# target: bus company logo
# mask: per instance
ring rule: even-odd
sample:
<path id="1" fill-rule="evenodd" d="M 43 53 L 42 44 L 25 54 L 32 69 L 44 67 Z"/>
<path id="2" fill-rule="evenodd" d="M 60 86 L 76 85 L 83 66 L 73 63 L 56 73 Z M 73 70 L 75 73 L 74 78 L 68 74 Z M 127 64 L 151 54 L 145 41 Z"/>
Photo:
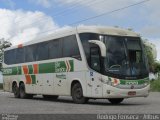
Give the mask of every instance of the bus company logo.
<path id="1" fill-rule="evenodd" d="M 61 72 L 70 72 L 71 70 L 71 66 L 69 61 L 62 61 L 60 62 L 55 62 L 55 71 L 56 73 Z"/>
<path id="2" fill-rule="evenodd" d="M 10 114 L 2 114 L 2 118 L 0 119 L 5 120 L 18 120 L 19 115 L 18 117 L 18 115 Z"/>
<path id="3" fill-rule="evenodd" d="M 138 82 L 136 81 L 128 81 L 127 80 L 126 85 L 138 85 Z"/>
<path id="4" fill-rule="evenodd" d="M 55 62 L 55 72 L 58 72 L 56 73 L 61 72 L 65 72 L 66 70 L 65 66 L 61 64 L 63 63 L 60 62 Z"/>
<path id="5" fill-rule="evenodd" d="M 12 74 L 12 69 L 3 69 L 3 73 L 4 75 L 11 74 Z"/>

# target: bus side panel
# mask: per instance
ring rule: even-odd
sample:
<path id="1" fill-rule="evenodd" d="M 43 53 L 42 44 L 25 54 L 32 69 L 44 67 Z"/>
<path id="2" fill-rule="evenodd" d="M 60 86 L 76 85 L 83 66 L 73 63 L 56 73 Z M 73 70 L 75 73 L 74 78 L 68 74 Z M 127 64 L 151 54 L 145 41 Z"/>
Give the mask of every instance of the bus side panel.
<path id="1" fill-rule="evenodd" d="M 64 60 L 63 58 L 64 63 L 62 62 L 60 62 L 60 67 L 57 69 L 62 69 L 62 70 L 63 71 L 63 69 L 66 70 L 65 72 L 61 72 L 54 73 L 54 91 L 56 95 L 71 95 L 71 85 L 73 81 L 79 81 L 81 83 L 83 90 L 85 96 L 86 94 L 86 77 L 85 75 L 87 70 L 85 66 L 85 63 L 83 61 L 71 58 L 72 59 L 65 58 Z M 65 62 L 65 66 L 63 65 Z"/>
<path id="2" fill-rule="evenodd" d="M 54 91 L 55 85 L 54 81 L 55 81 L 54 77 L 54 73 L 47 73 L 45 74 L 38 74 L 36 78 L 36 80 L 34 92 L 37 94 L 52 95 L 56 94 L 55 93 Z"/>
<path id="3" fill-rule="evenodd" d="M 86 86 L 86 76 L 85 71 L 81 72 L 72 72 L 68 73 L 68 78 L 70 85 L 69 89 L 70 87 L 69 91 L 70 91 L 69 93 L 71 93 L 71 89 L 71 85 L 73 81 L 79 81 L 82 87 L 83 93 L 84 96 L 88 95 L 85 93 L 87 93 Z M 70 94 L 70 95 L 71 95 L 72 94 Z"/>
<path id="4" fill-rule="evenodd" d="M 98 73 L 94 71 L 89 71 L 87 72 L 86 73 L 87 85 L 86 83 L 87 90 L 87 97 L 97 98 L 101 98 L 102 96 L 102 92 L 103 86 L 101 80 L 101 75 Z"/>
<path id="5" fill-rule="evenodd" d="M 69 73 L 67 72 L 62 72 L 60 73 L 55 73 L 54 76 L 54 91 L 56 95 L 70 95 L 69 90 L 69 78 L 68 77 Z"/>
<path id="6" fill-rule="evenodd" d="M 23 75 L 9 75 L 5 76 L 4 74 L 3 80 L 4 79 L 3 83 L 4 81 L 4 91 L 12 92 L 12 86 L 13 82 L 16 82 L 18 87 L 19 87 L 19 82 L 24 80 Z"/>
<path id="7" fill-rule="evenodd" d="M 12 90 L 12 85 L 11 76 L 3 76 L 3 87 L 4 91 L 11 92 Z"/>

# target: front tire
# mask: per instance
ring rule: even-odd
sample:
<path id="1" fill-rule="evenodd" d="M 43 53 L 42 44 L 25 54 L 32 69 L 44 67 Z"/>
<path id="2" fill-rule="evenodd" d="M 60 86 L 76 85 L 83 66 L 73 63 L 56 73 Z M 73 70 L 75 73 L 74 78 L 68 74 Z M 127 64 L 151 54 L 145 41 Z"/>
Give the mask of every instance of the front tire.
<path id="1" fill-rule="evenodd" d="M 14 84 L 13 85 L 12 90 L 14 94 L 15 99 L 16 98 L 20 98 L 20 93 L 19 88 L 16 83 Z"/>
<path id="2" fill-rule="evenodd" d="M 24 83 L 21 83 L 19 88 L 20 94 L 20 98 L 25 99 L 32 99 L 33 97 L 33 95 L 31 94 L 26 94 L 25 87 Z"/>
<path id="3" fill-rule="evenodd" d="M 125 98 L 109 98 L 108 101 L 112 104 L 116 105 L 121 103 L 124 99 Z"/>
<path id="4" fill-rule="evenodd" d="M 74 84 L 71 91 L 72 95 L 72 98 L 75 103 L 79 104 L 83 104 L 87 102 L 88 100 L 88 98 L 85 98 L 83 95 L 83 91 L 80 83 L 75 83 L 77 84 Z"/>

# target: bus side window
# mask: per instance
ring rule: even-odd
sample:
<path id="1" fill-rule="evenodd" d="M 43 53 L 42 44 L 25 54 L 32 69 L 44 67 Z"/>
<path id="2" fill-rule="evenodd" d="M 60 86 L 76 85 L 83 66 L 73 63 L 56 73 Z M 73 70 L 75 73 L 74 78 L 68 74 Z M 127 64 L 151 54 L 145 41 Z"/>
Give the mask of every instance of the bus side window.
<path id="1" fill-rule="evenodd" d="M 12 50 L 5 51 L 4 56 L 4 63 L 9 64 L 7 65 L 14 64 L 15 64 L 16 60 L 16 49 Z"/>
<path id="2" fill-rule="evenodd" d="M 25 47 L 25 62 L 31 62 L 36 61 L 36 47 L 37 49 L 36 45 L 32 45 Z"/>
<path id="3" fill-rule="evenodd" d="M 24 63 L 25 61 L 25 59 L 24 48 L 17 48 L 16 51 L 16 63 Z"/>
<path id="4" fill-rule="evenodd" d="M 53 40 L 48 43 L 48 47 L 49 51 L 48 49 L 49 53 L 49 59 L 54 59 L 62 57 L 62 50 L 61 46 L 60 42 L 61 44 L 61 39 L 55 39 L 57 40 Z"/>
<path id="5" fill-rule="evenodd" d="M 71 35 L 73 36 L 68 36 L 63 38 L 62 43 L 63 53 L 63 57 L 71 57 L 76 59 L 81 60 L 81 58 L 79 48 L 76 37 L 75 35 Z"/>
<path id="6" fill-rule="evenodd" d="M 36 61 L 47 60 L 48 58 L 48 43 L 47 42 L 44 42 L 37 44 L 37 50 Z"/>

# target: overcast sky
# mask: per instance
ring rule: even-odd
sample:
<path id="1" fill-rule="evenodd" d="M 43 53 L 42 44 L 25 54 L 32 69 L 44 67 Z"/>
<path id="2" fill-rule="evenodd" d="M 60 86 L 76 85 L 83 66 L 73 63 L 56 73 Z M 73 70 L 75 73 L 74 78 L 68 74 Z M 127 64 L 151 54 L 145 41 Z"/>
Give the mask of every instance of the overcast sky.
<path id="1" fill-rule="evenodd" d="M 37 36 L 44 35 L 59 29 L 63 27 L 69 26 L 70 24 L 83 19 L 94 16 L 117 9 L 143 1 L 144 0 L 0 0 L 0 38 L 4 38 L 10 40 L 14 45 L 25 42 L 31 40 Z M 151 0 L 147 2 L 136 6 L 131 7 L 127 9 L 115 12 L 111 14 L 105 15 L 101 17 L 80 23 L 78 24 L 89 25 L 97 25 L 114 26 L 118 26 L 124 28 L 131 28 L 135 31 L 139 33 L 145 38 L 152 42 L 157 46 L 158 56 L 157 60 L 160 60 L 160 9 L 159 4 L 160 6 L 160 0 Z"/>

